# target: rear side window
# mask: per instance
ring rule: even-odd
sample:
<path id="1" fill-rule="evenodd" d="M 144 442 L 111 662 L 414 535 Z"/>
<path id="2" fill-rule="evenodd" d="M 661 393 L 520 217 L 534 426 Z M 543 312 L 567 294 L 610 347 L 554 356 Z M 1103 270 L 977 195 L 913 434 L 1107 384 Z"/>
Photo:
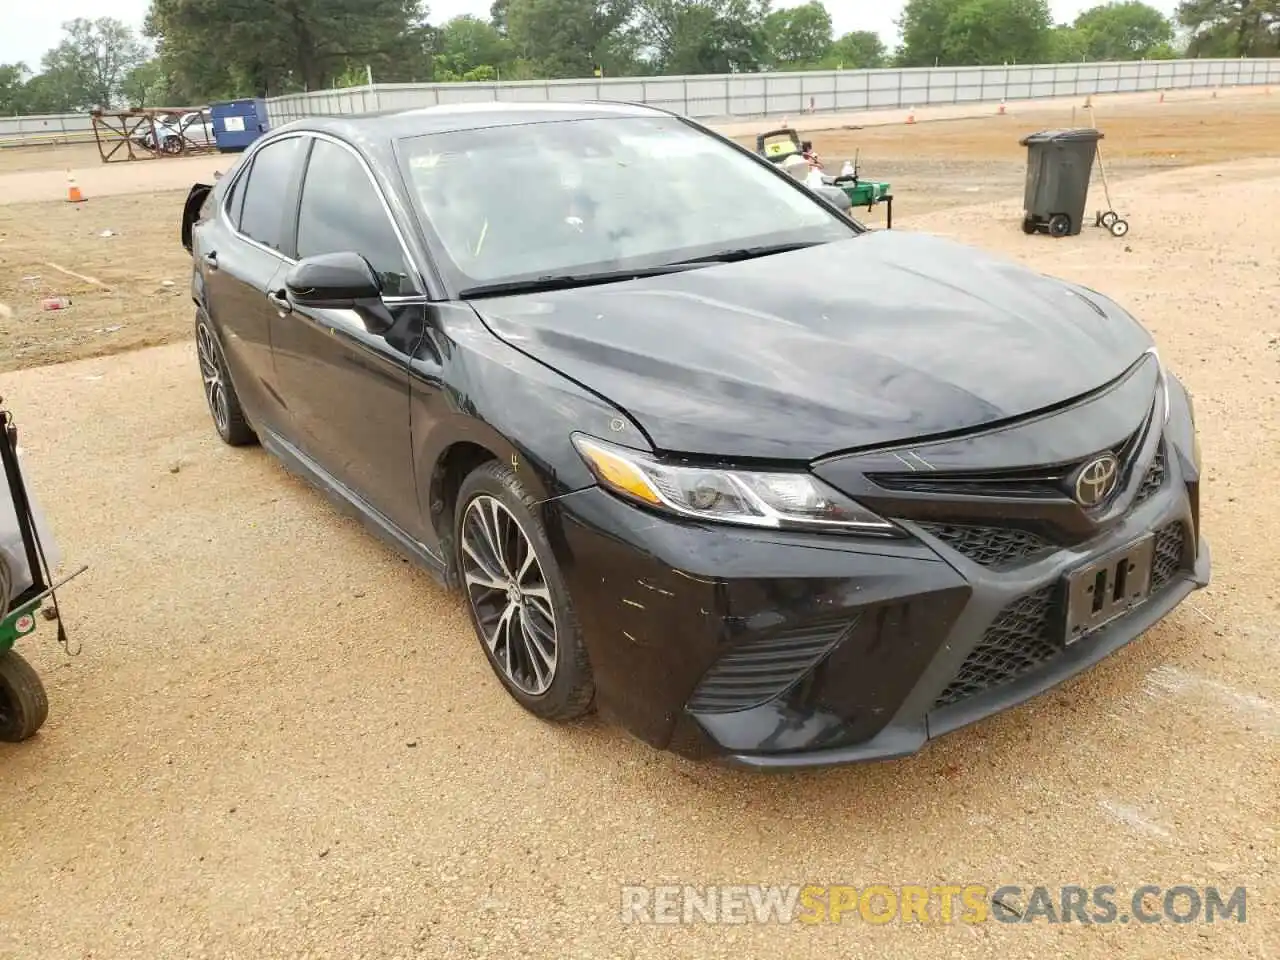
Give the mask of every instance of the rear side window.
<path id="1" fill-rule="evenodd" d="M 380 197 L 360 160 L 347 149 L 330 141 L 317 139 L 313 147 L 302 191 L 298 225 L 297 250 L 299 258 L 331 253 L 354 251 L 364 256 L 381 278 L 386 295 L 408 295 L 416 293 L 400 243 Z"/>
<path id="2" fill-rule="evenodd" d="M 232 196 L 229 211 L 234 223 L 234 211 L 237 203 L 242 205 L 238 228 L 240 232 L 261 244 L 276 250 L 282 250 L 284 242 L 284 208 L 292 179 L 296 171 L 300 151 L 304 144 L 302 138 L 292 137 L 265 146 L 254 157 L 252 167 L 236 186 L 236 193 L 243 197 Z"/>

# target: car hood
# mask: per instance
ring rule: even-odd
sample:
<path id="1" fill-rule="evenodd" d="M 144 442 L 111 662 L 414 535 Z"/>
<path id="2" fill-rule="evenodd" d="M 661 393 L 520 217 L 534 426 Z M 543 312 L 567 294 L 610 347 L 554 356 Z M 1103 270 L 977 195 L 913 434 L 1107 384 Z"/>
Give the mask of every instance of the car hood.
<path id="1" fill-rule="evenodd" d="M 613 402 L 633 418 L 660 450 L 734 458 L 810 460 L 825 454 L 981 427 L 1051 407 L 1090 392 L 1122 374 L 1152 342 L 1145 329 L 1105 298 L 963 245 L 926 234 L 875 230 L 848 240 L 757 259 L 600 286 L 472 301 L 495 335 Z"/>

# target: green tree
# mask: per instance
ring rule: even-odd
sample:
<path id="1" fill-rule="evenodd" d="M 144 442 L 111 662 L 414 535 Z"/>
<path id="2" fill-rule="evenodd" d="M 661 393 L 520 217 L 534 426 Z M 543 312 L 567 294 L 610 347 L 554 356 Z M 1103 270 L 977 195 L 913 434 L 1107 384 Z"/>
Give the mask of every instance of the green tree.
<path id="1" fill-rule="evenodd" d="M 386 81 L 428 79 L 430 71 L 429 32 L 420 0 L 153 0 L 147 24 L 148 34 L 157 38 L 163 63 L 178 90 L 195 100 L 228 95 L 272 95 L 287 91 L 324 89 L 350 69 L 371 68 L 375 78 Z"/>
<path id="2" fill-rule="evenodd" d="M 1058 63 L 1073 63 L 1088 59 L 1087 37 L 1074 26 L 1063 24 L 1052 28 L 1049 41 L 1049 62 Z"/>
<path id="3" fill-rule="evenodd" d="M 873 31 L 854 31 L 841 37 L 833 43 L 822 67 L 829 69 L 877 69 L 886 66 L 888 58 L 886 47 L 878 34 Z"/>
<path id="4" fill-rule="evenodd" d="M 26 87 L 30 72 L 23 62 L 9 64 L 0 64 L 0 115 L 18 115 L 25 112 L 26 96 Z"/>
<path id="5" fill-rule="evenodd" d="M 900 24 L 904 41 L 898 59 L 902 66 L 969 65 L 1036 62 L 1044 59 L 1050 52 L 1052 25 L 1047 0 L 908 0 Z"/>
<path id="6" fill-rule="evenodd" d="M 745 72 L 757 71 L 768 61 L 769 53 L 765 24 L 770 5 L 769 0 L 640 0 L 639 30 L 641 41 L 651 53 L 655 67 L 664 74 L 691 74 Z"/>
<path id="7" fill-rule="evenodd" d="M 508 12 L 510 0 L 493 0 L 490 10 L 490 21 L 495 28 L 501 34 L 505 36 L 507 32 Z"/>
<path id="8" fill-rule="evenodd" d="M 506 11 L 507 33 L 519 57 L 532 63 L 541 75 L 554 78 L 590 77 L 599 66 L 611 74 L 619 72 L 616 68 L 617 58 L 630 56 L 629 37 L 625 29 L 632 17 L 636 0 L 510 0 Z"/>
<path id="9" fill-rule="evenodd" d="M 487 72 L 483 79 L 495 79 L 502 68 L 513 59 L 513 48 L 509 40 L 503 37 L 492 24 L 473 16 L 463 15 L 449 20 L 436 33 L 434 66 L 436 79 L 460 79 L 473 74 L 473 79 L 482 79 L 475 71 L 484 68 Z"/>
<path id="10" fill-rule="evenodd" d="M 83 110 L 98 106 L 110 106 L 121 100 L 123 82 L 130 71 L 145 61 L 147 54 L 145 47 L 126 24 L 113 18 L 102 17 L 95 20 L 78 18 L 63 24 L 64 37 L 58 45 L 46 53 L 42 60 L 43 73 L 55 83 L 72 110 Z"/>
<path id="11" fill-rule="evenodd" d="M 1182 0 L 1177 11 L 1178 20 L 1192 32 L 1187 56 L 1263 57 L 1280 54 L 1280 0 Z"/>
<path id="12" fill-rule="evenodd" d="M 122 98 L 124 103 L 131 106 L 175 106 L 186 105 L 170 102 L 168 78 L 160 59 L 156 57 L 148 60 L 134 67 L 125 77 L 121 85 Z"/>
<path id="13" fill-rule="evenodd" d="M 812 0 L 804 5 L 773 11 L 764 19 L 764 28 L 772 65 L 784 69 L 815 68 L 830 52 L 833 41 L 832 19 L 827 9 L 819 0 Z"/>
<path id="14" fill-rule="evenodd" d="M 1084 37 L 1086 58 L 1097 61 L 1130 60 L 1148 57 L 1152 50 L 1163 44 L 1167 44 L 1173 39 L 1173 25 L 1160 11 L 1138 0 L 1115 0 L 1109 3 L 1086 10 L 1075 19 L 1074 26 Z"/>

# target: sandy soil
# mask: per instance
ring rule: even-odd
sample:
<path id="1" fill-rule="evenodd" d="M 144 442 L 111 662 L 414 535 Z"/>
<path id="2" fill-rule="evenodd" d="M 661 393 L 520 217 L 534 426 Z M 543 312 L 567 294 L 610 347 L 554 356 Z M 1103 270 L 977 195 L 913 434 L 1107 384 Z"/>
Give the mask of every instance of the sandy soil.
<path id="1" fill-rule="evenodd" d="M 901 225 L 959 238 L 1101 289 L 1142 316 L 1195 396 L 1208 472 L 1203 511 L 1215 558 L 1214 582 L 1162 625 L 1085 675 L 1021 708 L 944 739 L 909 760 L 773 779 L 687 763 L 641 746 L 600 720 L 557 729 L 523 715 L 491 676 L 458 601 L 432 585 L 261 453 L 220 446 L 207 419 L 190 343 L 4 374 L 1 389 L 19 418 L 33 477 L 70 562 L 93 566 L 62 595 L 68 626 L 83 653 L 64 656 L 46 625 L 24 648 L 46 677 L 54 712 L 38 739 L 0 752 L 0 958 L 248 957 L 883 957 L 1264 958 L 1280 956 L 1280 669 L 1276 657 L 1280 534 L 1272 479 L 1280 442 L 1280 327 L 1270 306 L 1280 297 L 1280 161 L 1256 160 L 1125 175 L 1120 204 L 1134 231 L 1122 242 L 1094 228 L 1063 242 L 1020 234 L 1020 188 L 993 172 L 984 202 L 933 212 L 916 193 Z M 627 883 L 1116 884 L 1248 886 L 1247 924 L 1051 925 L 623 926 L 618 886 Z M 122 284 L 131 268 L 145 284 L 172 274 L 160 228 L 144 248 L 137 215 L 111 240 L 51 226 L 86 217 L 57 206 L 37 228 L 5 222 L 4 258 L 17 239 L 25 263 L 58 257 Z M 111 244 L 122 273 L 74 252 Z M 186 328 L 190 313 L 174 295 L 167 329 Z M 1013 151 L 958 161 L 1014 164 Z M 102 326 L 105 294 L 85 309 Z"/>

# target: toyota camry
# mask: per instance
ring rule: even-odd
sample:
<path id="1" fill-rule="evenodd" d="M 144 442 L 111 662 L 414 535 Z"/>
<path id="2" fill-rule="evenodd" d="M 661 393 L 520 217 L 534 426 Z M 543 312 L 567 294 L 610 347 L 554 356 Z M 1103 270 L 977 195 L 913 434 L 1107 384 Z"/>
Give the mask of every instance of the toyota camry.
<path id="1" fill-rule="evenodd" d="M 260 138 L 221 179 L 191 188 L 182 220 L 182 242 L 191 255 L 197 362 L 214 428 L 228 445 L 260 444 L 465 598 L 479 649 L 510 696 L 534 716 L 563 722 L 596 708 L 652 746 L 774 770 L 898 756 L 1055 686 L 1141 635 L 1210 578 L 1199 513 L 1200 460 L 1192 400 L 1138 321 L 1105 295 L 926 233 L 871 229 L 743 147 L 690 120 L 642 105 L 498 103 L 291 122 Z"/>

